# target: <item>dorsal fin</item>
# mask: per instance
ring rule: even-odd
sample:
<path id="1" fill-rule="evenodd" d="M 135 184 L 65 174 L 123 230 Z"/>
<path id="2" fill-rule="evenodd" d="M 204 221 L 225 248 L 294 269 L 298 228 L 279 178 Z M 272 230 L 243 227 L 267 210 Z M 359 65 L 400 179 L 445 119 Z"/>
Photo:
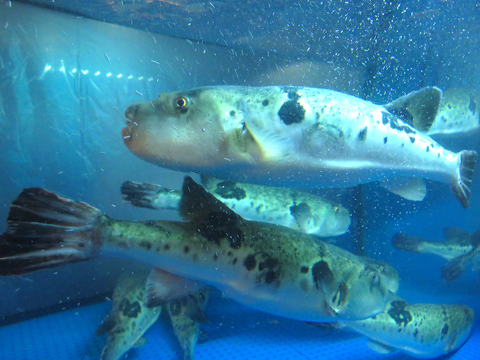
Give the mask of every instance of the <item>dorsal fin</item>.
<path id="1" fill-rule="evenodd" d="M 476 247 L 480 246 L 480 230 L 477 230 L 476 232 L 471 235 L 471 239 L 470 242 L 472 246 L 476 248 Z"/>
<path id="2" fill-rule="evenodd" d="M 202 187 L 202 186 L 198 184 L 190 177 L 186 175 L 182 189 L 182 196 L 179 207 L 179 211 L 180 215 L 184 220 L 199 224 L 212 221 L 215 218 L 221 219 L 226 222 L 231 223 L 243 219 Z"/>
<path id="3" fill-rule="evenodd" d="M 403 96 L 384 106 L 387 110 L 418 130 L 422 132 L 427 132 L 430 128 L 435 120 L 443 94 L 439 88 L 435 87 L 426 87 Z"/>
<path id="4" fill-rule="evenodd" d="M 443 231 L 447 242 L 457 244 L 467 245 L 470 244 L 471 240 L 471 234 L 468 232 L 458 227 L 444 227 Z"/>

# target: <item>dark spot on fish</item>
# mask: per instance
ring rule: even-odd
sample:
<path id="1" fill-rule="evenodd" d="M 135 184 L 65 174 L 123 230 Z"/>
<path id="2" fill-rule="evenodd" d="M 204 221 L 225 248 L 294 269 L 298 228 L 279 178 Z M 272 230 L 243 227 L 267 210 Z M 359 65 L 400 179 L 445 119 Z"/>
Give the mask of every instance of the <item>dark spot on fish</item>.
<path id="1" fill-rule="evenodd" d="M 296 100 L 290 100 L 285 102 L 279 110 L 278 114 L 280 118 L 286 125 L 290 125 L 296 123 L 300 123 L 304 120 L 305 116 L 305 110 L 301 104 Z"/>
<path id="2" fill-rule="evenodd" d="M 183 310 L 187 305 L 187 296 L 186 298 L 182 298 L 176 301 L 171 302 L 168 304 L 171 315 L 172 316 L 179 316 L 183 311 Z"/>
<path id="3" fill-rule="evenodd" d="M 300 97 L 300 96 L 297 92 L 292 90 L 288 90 L 288 98 L 292 100 L 296 100 L 295 101 L 299 99 Z"/>
<path id="4" fill-rule="evenodd" d="M 393 301 L 388 312 L 389 316 L 395 321 L 397 325 L 406 327 L 407 324 L 411 321 L 412 321 L 412 317 L 411 313 L 406 310 L 405 309 L 405 308 L 408 304 L 404 301 Z"/>
<path id="5" fill-rule="evenodd" d="M 448 334 L 449 328 L 448 324 L 445 324 L 441 331 L 444 336 L 446 336 Z"/>
<path id="6" fill-rule="evenodd" d="M 308 273 L 309 269 L 307 266 L 302 266 L 301 269 L 301 273 L 305 273 L 304 274 Z"/>
<path id="7" fill-rule="evenodd" d="M 141 307 L 138 301 L 131 302 L 124 298 L 120 304 L 120 311 L 126 316 L 132 318 L 137 318 L 138 315 L 141 311 Z"/>
<path id="8" fill-rule="evenodd" d="M 267 99 L 263 100 L 262 105 L 264 106 L 268 106 L 269 105 L 269 101 L 270 100 Z"/>
<path id="9" fill-rule="evenodd" d="M 171 250 L 170 249 L 170 245 L 169 244 L 165 244 L 164 246 L 164 250 L 167 251 Z"/>
<path id="10" fill-rule="evenodd" d="M 383 125 L 387 125 L 389 122 L 388 113 L 384 112 L 382 112 L 382 121 Z"/>
<path id="11" fill-rule="evenodd" d="M 414 137 L 410 136 L 409 139 L 412 144 L 416 142 L 415 141 L 416 139 Z"/>
<path id="12" fill-rule="evenodd" d="M 430 150 L 430 148 L 427 144 L 426 150 L 427 154 Z"/>
<path id="13" fill-rule="evenodd" d="M 152 244 L 146 241 L 141 241 L 139 245 L 141 246 L 139 247 L 142 247 L 148 250 L 150 250 L 152 245 Z"/>
<path id="14" fill-rule="evenodd" d="M 368 129 L 369 128 L 365 127 L 358 133 L 358 140 L 362 142 L 365 141 L 367 134 Z"/>
<path id="15" fill-rule="evenodd" d="M 234 266 L 237 262 L 239 260 L 236 258 L 234 258 L 233 263 Z"/>
<path id="16" fill-rule="evenodd" d="M 384 121 L 383 118 L 385 117 L 387 118 L 391 128 L 400 131 L 402 131 L 408 134 L 414 134 L 416 133 L 411 127 L 406 124 L 403 124 L 399 122 L 402 121 L 395 116 L 387 112 L 382 112 L 382 121 Z M 399 116 L 400 118 L 404 120 L 408 123 L 413 123 L 413 118 L 408 112 L 403 116 Z M 397 115 L 396 111 L 393 113 Z M 403 112 L 402 115 L 404 115 Z"/>
<path id="17" fill-rule="evenodd" d="M 214 262 L 215 261 L 219 258 L 219 254 L 216 252 L 213 257 Z"/>
<path id="18" fill-rule="evenodd" d="M 266 268 L 271 269 L 275 268 L 278 264 L 278 260 L 269 256 L 269 255 L 264 253 L 262 256 L 267 259 L 259 263 L 258 270 L 261 271 L 265 269 Z"/>
<path id="19" fill-rule="evenodd" d="M 231 110 L 230 112 L 230 116 L 233 117 L 235 117 L 236 113 L 234 110 Z"/>
<path id="20" fill-rule="evenodd" d="M 414 334 L 413 333 L 415 340 L 417 337 L 419 332 L 418 329 L 415 329 Z"/>
<path id="21" fill-rule="evenodd" d="M 315 119 L 317 122 L 320 118 L 320 115 L 317 111 L 315 114 Z"/>
<path id="22" fill-rule="evenodd" d="M 250 254 L 251 255 L 248 255 L 244 261 L 244 265 L 248 271 L 249 271 L 253 270 L 256 266 L 256 260 L 254 255 Z"/>
<path id="23" fill-rule="evenodd" d="M 385 145 L 387 143 L 388 139 L 387 137 L 384 137 L 383 141 Z"/>
<path id="24" fill-rule="evenodd" d="M 268 270 L 265 276 L 265 280 L 267 284 L 271 284 L 273 282 L 278 279 L 279 275 L 277 271 L 273 270 Z"/>
<path id="25" fill-rule="evenodd" d="M 470 99 L 468 107 L 469 110 L 474 114 L 476 110 L 477 105 L 474 98 L 470 93 L 469 95 L 469 99 Z"/>
<path id="26" fill-rule="evenodd" d="M 410 114 L 406 108 L 396 108 L 392 109 L 388 109 L 391 113 L 386 113 L 392 122 L 392 118 L 396 118 L 397 117 L 404 121 L 405 122 L 411 124 L 413 124 L 414 120 L 413 116 Z"/>
<path id="27" fill-rule="evenodd" d="M 331 284 L 334 282 L 334 275 L 330 268 L 329 267 L 328 263 L 323 260 L 321 260 L 313 265 L 312 268 L 312 276 L 317 289 L 319 289 L 322 283 Z"/>
<path id="28" fill-rule="evenodd" d="M 184 249 L 184 253 L 187 254 L 190 250 L 189 246 L 185 246 Z"/>
<path id="29" fill-rule="evenodd" d="M 228 251 L 227 254 L 227 256 L 232 256 L 232 252 L 230 251 Z"/>
<path id="30" fill-rule="evenodd" d="M 406 145 L 403 143 L 402 142 L 401 147 L 404 147 Z"/>
<path id="31" fill-rule="evenodd" d="M 217 188 L 213 191 L 220 196 L 225 199 L 232 199 L 241 200 L 246 198 L 246 191 L 241 188 L 236 186 L 236 183 L 232 182 L 224 181 L 225 182 L 220 182 L 217 184 Z"/>
<path id="32" fill-rule="evenodd" d="M 452 107 L 451 108 L 451 104 L 448 104 L 447 106 L 450 111 Z"/>

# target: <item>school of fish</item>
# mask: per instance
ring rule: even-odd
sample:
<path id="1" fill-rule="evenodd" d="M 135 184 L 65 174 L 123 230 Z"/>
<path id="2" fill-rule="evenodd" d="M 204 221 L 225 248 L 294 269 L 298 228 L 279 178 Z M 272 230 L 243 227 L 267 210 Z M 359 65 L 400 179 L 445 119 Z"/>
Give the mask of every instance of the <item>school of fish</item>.
<path id="1" fill-rule="evenodd" d="M 112 297 L 112 310 L 98 330 L 97 335 L 107 334 L 107 342 L 101 356 L 105 360 L 118 360 L 132 347 L 141 345 L 144 334 L 164 310 L 168 313 L 185 358 L 191 360 L 208 298 L 208 285 L 218 288 L 223 294 L 251 308 L 301 321 L 334 323 L 369 337 L 371 347 L 378 352 L 402 351 L 414 357 L 434 358 L 456 350 L 465 343 L 472 329 L 474 310 L 462 305 L 410 304 L 396 295 L 399 285 L 398 271 L 387 264 L 354 254 L 312 236 L 328 237 L 344 234 L 351 224 L 350 213 L 341 205 L 292 188 L 347 187 L 375 181 L 388 190 L 409 200 L 422 200 L 426 192 L 422 178 L 449 184 L 462 207 L 468 207 L 477 153 L 469 149 L 454 153 L 441 146 L 428 135 L 476 130 L 478 120 L 475 93 L 450 92 L 447 99 L 437 87 L 428 87 L 406 95 L 386 105 L 377 105 L 355 97 L 330 90 L 288 86 L 253 87 L 213 86 L 162 95 L 156 101 L 132 104 L 126 111 L 127 125 L 122 131 L 123 140 L 131 152 L 145 160 L 170 169 L 201 174 L 203 187 L 186 176 L 180 193 L 152 184 L 126 182 L 121 186 L 124 199 L 136 206 L 177 210 L 184 221 L 137 221 L 115 220 L 88 204 L 68 199 L 41 188 L 26 188 L 11 205 L 6 231 L 0 238 L 0 276 L 10 276 L 104 256 L 136 260 L 152 268 L 148 276 L 144 273 L 121 278 Z M 403 250 L 440 255 L 451 261 L 442 269 L 443 278 L 450 282 L 462 274 L 466 265 L 478 260 L 480 232 L 471 235 L 457 228 L 446 228 L 446 243 L 432 242 L 406 234 L 396 234 L 392 245 Z M 459 125 L 459 119 L 466 110 L 471 116 Z"/>

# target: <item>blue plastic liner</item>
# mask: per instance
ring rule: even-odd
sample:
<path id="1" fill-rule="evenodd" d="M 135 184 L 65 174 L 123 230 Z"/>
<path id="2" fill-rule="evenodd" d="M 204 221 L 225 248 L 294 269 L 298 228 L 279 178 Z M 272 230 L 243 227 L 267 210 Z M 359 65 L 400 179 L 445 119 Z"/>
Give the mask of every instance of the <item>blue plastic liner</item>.
<path id="1" fill-rule="evenodd" d="M 355 333 L 335 329 L 329 326 L 322 328 L 252 310 L 223 297 L 215 290 L 207 307 L 208 323 L 202 326 L 202 330 L 206 332 L 206 339 L 198 343 L 195 350 L 195 360 L 235 360 L 286 359 L 290 360 L 321 359 L 363 360 L 368 359 L 389 360 L 412 359 L 412 357 L 399 352 L 391 354 L 378 354 L 370 350 L 366 344 L 366 338 Z M 7 360 L 68 359 L 73 360 L 99 359 L 106 337 L 96 337 L 94 333 L 104 317 L 110 311 L 110 304 L 106 302 L 57 313 L 0 328 L 0 359 Z M 168 321 L 160 318 L 146 334 L 148 341 L 144 346 L 129 350 L 127 359 L 175 360 L 184 358 Z M 457 351 L 439 359 L 479 360 L 480 348 L 480 329 L 476 325 L 468 342 Z"/>

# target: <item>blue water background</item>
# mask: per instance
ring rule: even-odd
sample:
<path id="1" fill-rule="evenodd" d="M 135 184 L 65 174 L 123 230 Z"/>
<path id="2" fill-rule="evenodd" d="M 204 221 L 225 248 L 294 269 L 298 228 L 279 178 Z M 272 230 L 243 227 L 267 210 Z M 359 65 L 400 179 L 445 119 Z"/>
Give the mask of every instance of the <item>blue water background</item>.
<path id="1" fill-rule="evenodd" d="M 1 136 L 0 219 L 6 219 L 10 203 L 24 187 L 39 186 L 91 204 L 115 218 L 130 219 L 178 219 L 178 214 L 166 211 L 155 212 L 130 207 L 122 202 L 119 191 L 121 183 L 126 180 L 159 183 L 170 188 L 179 188 L 184 175 L 150 165 L 133 156 L 122 143 L 120 131 L 124 124 L 124 110 L 133 102 L 154 99 L 162 92 L 213 84 L 265 85 L 288 84 L 327 87 L 382 103 L 427 85 L 435 85 L 443 88 L 465 87 L 480 90 L 479 7 L 475 1 L 455 2 L 412 2 L 353 5 L 348 2 L 272 2 L 271 7 L 253 11 L 254 23 L 238 4 L 238 18 L 231 12 L 181 12 L 169 22 L 149 21 L 149 17 L 109 11 L 105 4 L 95 7 L 57 1 L 57 12 L 14 2 L 0 2 L 0 57 L 2 64 L 0 75 L 0 126 Z M 406 253 L 392 248 L 391 239 L 394 233 L 401 231 L 438 241 L 444 241 L 442 230 L 444 226 L 458 226 L 472 232 L 478 229 L 480 209 L 480 177 L 478 167 L 473 182 L 470 208 L 463 210 L 447 185 L 429 182 L 426 200 L 418 203 L 407 202 L 373 184 L 364 185 L 361 190 L 319 191 L 356 210 L 351 233 L 334 239 L 337 245 L 358 252 L 358 231 L 365 237 L 365 255 L 390 263 L 399 270 L 401 277 L 399 294 L 411 302 L 465 303 L 480 312 L 480 275 L 467 269 L 466 274 L 452 284 L 442 283 L 440 270 L 445 261 L 435 256 Z M 131 266 L 118 260 L 98 259 L 92 261 L 0 280 L 0 321 L 44 309 L 47 313 L 52 305 L 81 303 L 91 298 L 107 296 L 113 288 L 116 277 Z M 480 149 L 478 134 L 438 140 L 450 150 Z M 6 222 L 0 222 L 0 231 L 6 230 Z M 246 9 L 253 3 L 243 2 Z"/>

